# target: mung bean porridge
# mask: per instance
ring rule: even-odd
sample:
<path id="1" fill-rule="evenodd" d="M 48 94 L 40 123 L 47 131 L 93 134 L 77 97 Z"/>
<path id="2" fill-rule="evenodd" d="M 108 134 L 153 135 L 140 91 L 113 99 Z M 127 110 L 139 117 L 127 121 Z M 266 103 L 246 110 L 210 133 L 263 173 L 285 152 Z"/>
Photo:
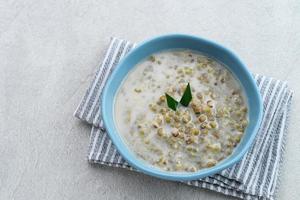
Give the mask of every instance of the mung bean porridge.
<path id="1" fill-rule="evenodd" d="M 122 83 L 116 95 L 114 109 L 114 118 L 118 132 L 131 151 L 140 159 L 153 166 L 165 171 L 195 172 L 204 168 L 212 167 L 229 156 L 240 141 L 248 124 L 248 117 L 247 104 L 240 83 L 224 65 L 216 60 L 197 52 L 184 49 L 175 49 L 154 54 L 137 64 L 129 73 Z"/>

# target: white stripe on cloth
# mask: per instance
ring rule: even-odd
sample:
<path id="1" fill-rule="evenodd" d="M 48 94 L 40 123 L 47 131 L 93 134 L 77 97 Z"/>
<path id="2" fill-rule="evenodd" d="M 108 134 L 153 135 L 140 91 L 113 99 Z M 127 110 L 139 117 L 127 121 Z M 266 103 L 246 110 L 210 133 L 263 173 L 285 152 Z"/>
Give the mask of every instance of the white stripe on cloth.
<path id="1" fill-rule="evenodd" d="M 127 50 L 129 47 L 130 43 L 128 42 L 126 42 L 123 50 L 121 55 L 120 56 L 119 60 L 121 60 L 124 56 L 127 51 Z M 96 124 L 99 120 L 100 122 L 100 117 L 101 109 L 98 109 L 98 110 L 94 119 L 93 124 Z M 106 82 L 106 78 L 104 81 L 103 79 L 103 83 L 104 83 Z M 91 110 L 93 109 L 92 107 Z"/>
<path id="2" fill-rule="evenodd" d="M 244 170 L 242 175 L 242 173 L 238 174 L 237 177 L 241 177 L 243 175 L 243 182 L 249 181 L 249 179 L 254 180 L 252 179 L 257 177 L 256 176 L 252 174 L 256 174 L 257 171 L 260 170 L 260 165 L 255 165 L 254 162 L 256 162 L 257 157 L 256 155 L 259 154 L 261 155 L 262 153 L 263 152 L 259 149 L 261 148 L 255 148 L 251 155 L 255 155 L 256 156 L 252 156 L 248 158 L 247 159 L 248 162 L 243 166 L 242 167 Z M 261 132 L 265 132 L 266 124 L 269 119 L 265 116 L 261 124 L 262 130 L 258 130 Z M 261 147 L 264 142 L 265 144 L 266 140 L 261 138 L 254 144 L 257 145 L 259 147 Z M 275 105 L 271 103 L 273 102 L 271 101 L 267 101 L 268 102 L 266 106 L 265 113 L 268 113 L 271 105 Z M 277 85 L 279 84 L 275 84 L 274 90 L 272 90 L 271 95 L 272 96 L 276 93 Z M 265 91 L 266 94 L 268 90 L 270 85 L 270 82 L 269 82 Z M 253 170 L 249 170 L 247 169 L 251 166 L 253 166 Z M 261 136 L 264 138 L 267 134 L 262 134 Z M 247 191 L 250 192 L 250 188 L 248 188 Z M 265 102 L 267 100 L 264 98 Z M 250 186 L 251 186 L 250 182 L 249 185 Z M 277 106 L 272 106 L 275 107 Z M 251 176 L 250 174 L 251 172 Z"/>
<path id="3" fill-rule="evenodd" d="M 105 66 L 109 57 L 110 54 L 112 53 L 111 50 L 116 40 L 116 38 L 113 38 L 111 42 L 108 50 L 105 57 L 102 65 L 99 70 L 99 71 L 96 76 L 95 80 L 93 82 L 91 87 L 91 91 L 94 91 L 94 89 L 97 83 L 98 83 L 99 77 L 103 74 L 101 73 L 105 68 Z M 86 101 L 85 99 L 85 104 L 84 104 L 80 114 L 80 118 L 82 118 L 85 110 L 86 110 L 86 109 L 88 105 L 88 103 L 93 93 L 94 92 L 90 92 L 88 95 Z"/>
<path id="4" fill-rule="evenodd" d="M 104 134 L 104 136 L 101 140 L 100 146 L 99 147 L 97 151 L 96 160 L 101 160 L 99 159 L 104 143 L 104 142 L 107 136 L 107 134 Z"/>
<path id="5" fill-rule="evenodd" d="M 90 160 L 94 159 L 92 157 L 92 156 L 95 151 L 95 147 L 97 142 L 98 142 L 98 140 L 99 136 L 101 135 L 96 133 L 99 132 L 94 130 L 97 128 L 93 127 L 92 126 L 91 141 L 91 145 L 92 143 L 88 158 Z"/>
<path id="6" fill-rule="evenodd" d="M 248 187 L 246 191 L 251 193 L 251 191 L 259 194 L 260 195 L 263 193 L 258 191 L 259 185 L 261 185 L 260 189 L 261 188 L 264 188 L 261 182 L 263 182 L 263 177 L 270 178 L 269 176 L 267 177 L 265 176 L 266 170 L 266 166 L 270 165 L 268 164 L 273 164 L 274 160 L 274 159 L 278 159 L 279 157 L 271 154 L 275 151 L 276 151 L 276 148 L 271 148 L 276 145 L 271 145 L 270 149 L 270 144 L 276 143 L 276 138 L 272 137 L 278 134 L 272 134 L 272 128 L 269 128 L 269 126 L 270 122 L 267 122 L 266 126 L 269 133 L 264 135 L 268 136 L 262 139 L 266 142 L 261 144 L 258 153 L 260 154 L 255 157 L 258 157 L 253 164 L 255 166 L 262 165 L 260 166 L 261 170 L 257 171 L 257 167 L 252 170 L 245 184 L 249 186 L 252 186 L 252 191 L 250 187 Z M 274 121 L 273 119 L 273 126 L 278 126 L 279 115 L 275 115 L 278 116 Z M 280 92 L 282 91 L 282 87 L 280 87 L 279 94 L 280 95 L 276 95 L 277 97 L 281 97 Z M 276 106 L 274 106 L 273 111 L 270 112 L 274 112 L 274 109 L 276 109 Z M 266 153 L 261 153 L 261 152 L 265 152 Z M 270 156 L 266 155 L 270 154 Z M 250 170 L 246 171 L 249 172 Z M 264 148 L 267 147 L 269 148 Z"/>
<path id="7" fill-rule="evenodd" d="M 251 162 L 254 162 L 255 159 L 252 159 L 257 156 L 252 156 L 250 157 L 248 156 L 244 163 L 240 167 L 244 170 L 241 172 L 237 173 L 237 175 L 236 175 L 238 179 L 242 179 L 242 183 L 243 182 L 247 181 L 249 177 L 249 173 L 254 171 L 258 166 L 252 164 Z M 265 96 L 268 92 L 271 84 L 271 80 L 272 79 L 268 80 L 267 86 L 262 94 L 264 102 L 268 102 L 265 105 L 266 108 L 264 113 L 267 113 L 265 114 L 266 116 L 268 112 L 271 105 L 273 106 L 272 101 L 268 101 Z M 270 119 L 265 116 L 262 121 L 261 126 L 262 127 L 259 131 L 259 132 L 264 133 L 265 131 L 264 127 L 266 127 L 265 124 Z M 259 134 L 259 139 L 256 140 L 256 144 L 254 145 L 261 146 L 261 142 L 262 143 L 266 141 L 260 138 L 263 137 L 267 134 Z M 254 151 L 250 152 L 252 153 L 247 155 L 257 155 L 258 151 L 259 152 L 257 148 L 254 149 Z M 271 95 L 275 93 L 276 91 L 276 87 L 274 87 L 271 93 Z M 248 170 L 248 166 L 249 168 L 250 166 L 254 166 L 254 170 Z"/>
<path id="8" fill-rule="evenodd" d="M 265 152 L 267 145 L 263 145 L 262 143 L 266 143 L 267 140 L 268 142 L 269 137 L 273 136 L 270 134 L 266 134 L 263 136 L 265 136 L 260 142 L 258 146 L 261 148 L 256 148 L 257 152 L 256 150 L 255 154 L 258 154 L 258 159 L 256 156 L 251 157 L 250 164 L 247 166 L 253 166 L 251 165 L 257 166 L 256 163 L 258 163 L 262 164 L 262 155 L 264 155 L 264 154 L 260 152 Z M 252 178 L 252 181 L 249 182 L 249 185 L 253 184 L 253 181 L 254 177 L 256 176 L 250 176 L 248 175 L 251 173 L 255 174 L 257 172 L 257 168 L 256 167 L 253 171 L 251 170 L 247 170 L 246 173 L 245 178 L 246 176 L 249 180 L 250 177 Z M 273 105 L 277 105 L 277 104 L 280 99 L 279 97 L 280 97 L 284 87 L 282 86 L 279 92 L 279 95 L 276 96 L 276 103 Z M 269 112 L 271 113 L 275 113 L 275 110 L 278 108 L 275 106 L 273 106 L 273 109 Z M 272 120 L 269 120 L 266 125 L 263 125 L 267 128 L 268 128 Z M 273 99 L 275 94 L 276 93 L 272 93 L 270 99 Z M 268 114 L 268 111 L 270 104 L 268 104 L 266 111 Z M 276 82 L 276 86 L 278 86 L 279 82 L 277 80 Z"/>
<path id="9" fill-rule="evenodd" d="M 286 96 L 282 97 L 286 100 L 284 106 L 287 109 L 283 109 L 283 115 L 281 120 L 282 126 L 282 130 L 280 127 L 280 131 L 282 131 L 283 135 L 282 142 L 279 146 L 280 146 L 280 152 L 279 154 L 280 158 L 277 165 L 277 169 L 274 176 L 274 180 L 270 185 L 270 193 L 268 193 L 269 195 L 272 194 L 276 195 L 275 193 L 276 191 L 275 190 L 279 187 L 280 183 L 280 177 L 281 169 L 280 171 L 281 166 L 283 163 L 283 159 L 284 159 L 283 155 L 285 152 L 285 145 L 287 132 L 289 119 L 289 115 L 291 107 L 291 102 L 293 94 L 293 92 L 289 90 L 287 90 Z"/>
<path id="10" fill-rule="evenodd" d="M 110 74 L 111 68 L 112 68 L 116 58 L 119 53 L 119 50 L 121 47 L 122 42 L 118 42 L 116 50 L 114 54 L 113 55 L 112 60 L 108 66 L 105 70 L 105 73 L 103 78 L 100 83 L 100 88 L 97 90 L 96 97 L 100 96 L 101 91 L 102 92 L 104 85 L 105 84 L 107 79 Z M 93 100 L 92 105 L 88 113 L 86 118 L 89 120 L 87 121 L 89 121 L 93 110 L 97 103 L 99 103 L 98 101 L 94 101 Z"/>

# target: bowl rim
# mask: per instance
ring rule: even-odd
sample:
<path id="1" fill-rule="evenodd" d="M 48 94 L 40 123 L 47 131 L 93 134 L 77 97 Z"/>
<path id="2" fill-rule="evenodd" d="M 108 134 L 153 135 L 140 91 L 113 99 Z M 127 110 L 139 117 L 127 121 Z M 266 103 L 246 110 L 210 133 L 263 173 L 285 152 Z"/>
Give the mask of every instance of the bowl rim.
<path id="1" fill-rule="evenodd" d="M 251 145 L 252 144 L 257 133 L 262 120 L 263 110 L 263 106 L 261 97 L 257 86 L 253 77 L 245 65 L 233 51 L 217 43 L 207 39 L 202 38 L 197 36 L 185 34 L 177 34 L 170 34 L 162 35 L 148 39 L 140 43 L 124 56 L 117 65 L 109 77 L 105 85 L 102 93 L 101 104 L 101 111 L 105 129 L 118 151 L 122 156 L 128 163 L 128 164 L 144 174 L 150 175 L 158 178 L 175 181 L 183 181 L 194 180 L 215 174 L 220 171 L 230 167 L 239 161 L 248 150 Z M 189 39 L 194 40 L 197 42 L 205 42 L 221 51 L 225 51 L 229 55 L 232 60 L 240 65 L 246 74 L 247 77 L 254 89 L 254 95 L 256 96 L 250 98 L 255 98 L 257 102 L 258 110 L 256 123 L 250 136 L 248 140 L 240 151 L 233 157 L 226 162 L 216 166 L 209 168 L 202 169 L 195 172 L 170 172 L 157 169 L 149 164 L 139 160 L 136 156 L 132 155 L 133 151 L 128 148 L 115 128 L 116 132 L 109 124 L 109 117 L 106 113 L 110 113 L 107 109 L 107 96 L 110 92 L 109 89 L 114 80 L 117 76 L 119 67 L 123 65 L 124 61 L 128 59 L 132 55 L 141 50 L 141 48 L 149 43 L 166 39 L 171 39 L 169 38 L 185 39 Z M 122 82 L 126 76 L 130 70 L 128 70 L 125 76 L 122 77 Z M 114 113 L 111 113 L 111 117 L 114 118 Z M 118 90 L 115 91 L 114 96 L 116 95 Z M 234 74 L 237 78 L 239 77 L 235 74 Z"/>

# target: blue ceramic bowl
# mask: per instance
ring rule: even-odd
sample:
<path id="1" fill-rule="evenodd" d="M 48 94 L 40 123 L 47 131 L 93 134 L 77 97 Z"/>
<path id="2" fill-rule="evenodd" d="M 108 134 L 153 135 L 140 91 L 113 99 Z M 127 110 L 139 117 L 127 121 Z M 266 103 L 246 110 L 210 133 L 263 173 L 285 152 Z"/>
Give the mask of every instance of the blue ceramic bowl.
<path id="1" fill-rule="evenodd" d="M 239 161 L 249 148 L 253 141 L 258 130 L 262 117 L 262 101 L 258 89 L 252 76 L 249 72 L 246 67 L 241 61 L 233 52 L 222 46 L 213 42 L 195 36 L 179 34 L 171 34 L 157 37 L 144 42 L 139 45 L 130 52 L 127 56 L 122 59 L 109 78 L 104 89 L 102 99 L 102 114 L 105 126 L 106 129 L 115 146 L 121 154 L 131 166 L 146 174 L 160 178 L 170 180 L 180 181 L 189 180 L 193 180 L 205 177 L 216 173 L 231 166 Z M 241 141 L 234 151 L 231 156 L 217 164 L 216 166 L 209 168 L 200 170 L 196 172 L 169 172 L 160 170 L 143 161 L 136 157 L 129 147 L 125 143 L 119 134 L 114 121 L 114 104 L 117 91 L 123 80 L 131 69 L 138 63 L 150 55 L 157 52 L 176 48 L 182 48 L 194 50 L 210 56 L 211 57 L 225 64 L 229 69 L 237 78 L 241 84 L 247 99 L 249 114 L 249 124 Z"/>

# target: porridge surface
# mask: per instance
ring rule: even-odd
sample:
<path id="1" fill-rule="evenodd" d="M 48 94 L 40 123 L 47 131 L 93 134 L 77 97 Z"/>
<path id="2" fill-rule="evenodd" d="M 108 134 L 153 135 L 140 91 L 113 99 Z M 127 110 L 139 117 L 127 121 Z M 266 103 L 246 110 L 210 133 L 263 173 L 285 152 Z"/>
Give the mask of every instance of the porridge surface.
<path id="1" fill-rule="evenodd" d="M 115 110 L 114 116 L 118 131 L 121 136 L 130 149 L 135 153 L 137 157 L 154 166 L 167 171 L 195 171 L 213 166 L 230 155 L 240 140 L 247 126 L 247 106 L 238 81 L 233 76 L 220 62 L 193 51 L 178 49 L 179 50 L 166 51 L 154 54 L 147 59 L 139 63 L 128 75 L 120 87 L 115 100 Z M 179 102 L 189 83 L 191 89 L 192 99 L 187 108 L 179 103 L 175 111 L 167 106 L 166 93 Z"/>

